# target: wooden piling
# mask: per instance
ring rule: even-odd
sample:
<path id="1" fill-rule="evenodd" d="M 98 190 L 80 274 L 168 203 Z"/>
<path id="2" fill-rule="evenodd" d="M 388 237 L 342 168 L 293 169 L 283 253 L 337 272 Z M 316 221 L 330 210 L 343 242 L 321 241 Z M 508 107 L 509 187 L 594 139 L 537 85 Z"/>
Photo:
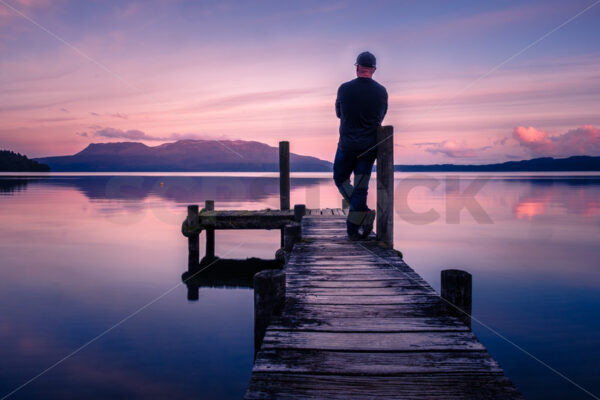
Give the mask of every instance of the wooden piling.
<path id="1" fill-rule="evenodd" d="M 199 242 L 199 233 L 192 233 L 187 236 L 188 238 L 188 270 L 191 271 L 197 268 L 199 264 L 200 249 Z M 199 208 L 198 205 L 188 205 L 187 223 L 189 227 L 197 224 L 199 212 Z"/>
<path id="2" fill-rule="evenodd" d="M 393 223 L 394 201 L 394 168 L 393 145 L 393 126 L 384 126 L 377 129 L 377 165 L 376 169 L 377 175 L 377 216 L 376 231 L 377 239 L 390 247 L 393 247 Z"/>
<path id="3" fill-rule="evenodd" d="M 296 222 L 301 222 L 302 219 L 306 213 L 306 206 L 303 204 L 299 204 L 301 205 L 295 205 L 294 208 L 294 218 Z"/>
<path id="4" fill-rule="evenodd" d="M 255 355 L 260 349 L 264 335 L 273 315 L 279 315 L 284 307 L 285 301 L 286 282 L 285 273 L 281 270 L 271 269 L 259 272 L 255 274 L 253 279 L 254 291 L 254 331 Z"/>
<path id="5" fill-rule="evenodd" d="M 215 230 L 212 228 L 207 228 L 206 233 L 206 255 L 203 259 L 209 261 L 215 259 Z M 205 200 L 205 210 L 210 211 L 214 211 L 215 207 L 214 204 L 214 200 Z"/>
<path id="6" fill-rule="evenodd" d="M 291 252 L 295 243 L 299 242 L 301 238 L 301 225 L 297 223 L 293 223 L 285 226 L 284 231 L 284 248 L 287 253 Z"/>
<path id="7" fill-rule="evenodd" d="M 280 210 L 290 210 L 290 149 L 288 141 L 280 141 L 279 144 L 279 160 L 280 182 Z"/>
<path id="8" fill-rule="evenodd" d="M 452 314 L 456 316 L 464 322 L 467 326 L 471 327 L 472 297 L 472 275 L 465 271 L 455 269 L 441 270 L 441 297 L 453 305 L 447 305 L 446 309 Z"/>

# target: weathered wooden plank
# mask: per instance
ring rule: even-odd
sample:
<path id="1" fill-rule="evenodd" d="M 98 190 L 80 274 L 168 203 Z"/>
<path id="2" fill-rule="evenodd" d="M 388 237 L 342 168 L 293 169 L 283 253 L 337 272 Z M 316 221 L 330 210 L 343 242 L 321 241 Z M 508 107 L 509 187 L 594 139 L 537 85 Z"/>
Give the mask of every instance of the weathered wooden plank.
<path id="1" fill-rule="evenodd" d="M 404 376 L 378 376 L 332 375 L 269 373 L 255 372 L 252 376 L 252 380 L 244 398 L 248 400 L 265 399 L 338 399 L 359 400 L 379 398 L 412 400 L 454 400 L 475 399 L 498 400 L 522 400 L 523 398 L 507 378 L 493 374 L 452 373 L 446 374 L 432 374 L 422 375 L 408 374 Z"/>
<path id="2" fill-rule="evenodd" d="M 360 265 L 338 266 L 334 265 L 312 266 L 308 264 L 292 269 L 285 269 L 291 274 L 311 274 L 309 275 L 318 274 L 344 274 L 348 273 L 355 274 L 366 274 L 374 276 L 392 276 L 396 275 L 400 278 L 419 280 L 418 276 L 407 271 L 401 271 L 394 268 L 381 268 L 376 270 Z"/>
<path id="3" fill-rule="evenodd" d="M 280 229 L 294 220 L 294 216 L 293 211 L 289 210 L 285 211 L 269 211 L 265 210 L 253 211 L 242 211 L 220 210 L 218 211 L 204 211 L 199 214 L 198 219 L 198 227 L 201 229 L 209 228 L 222 230 L 223 229 Z"/>
<path id="4" fill-rule="evenodd" d="M 338 318 L 334 317 L 321 320 L 296 318 L 292 316 L 276 317 L 268 329 L 277 330 L 317 331 L 340 332 L 399 332 L 422 331 L 469 331 L 469 328 L 457 318 L 453 317 L 431 317 L 395 318 L 384 318 L 376 317 L 367 319 L 363 318 Z"/>
<path id="5" fill-rule="evenodd" d="M 339 287 L 333 288 L 329 287 L 325 288 L 308 285 L 286 284 L 286 289 L 288 290 L 288 294 L 298 296 L 305 295 L 348 296 L 379 296 L 402 295 L 436 295 L 436 293 L 423 287 L 417 286 L 391 287 L 372 287 L 368 288 L 360 287 Z"/>
<path id="6" fill-rule="evenodd" d="M 397 280 L 400 275 L 400 277 L 413 279 L 412 276 L 406 275 L 402 275 L 398 272 L 393 271 L 389 272 L 381 272 L 376 275 L 368 272 L 353 272 L 353 270 L 346 270 L 340 269 L 338 270 L 329 272 L 325 271 L 317 272 L 311 272 L 311 277 L 306 279 L 322 280 L 324 279 L 342 281 L 368 281 Z M 300 271 L 286 270 L 286 277 L 295 278 L 306 277 L 306 273 Z M 419 281 L 415 278 L 413 278 L 415 282 Z"/>
<path id="7" fill-rule="evenodd" d="M 338 298 L 347 298 L 353 296 L 360 296 L 354 304 L 359 303 L 364 304 L 361 299 L 366 296 L 373 298 L 383 296 L 427 296 L 432 296 L 437 297 L 436 293 L 420 287 L 374 288 L 318 288 L 307 286 L 288 285 L 287 287 L 289 296 L 294 296 L 300 300 L 305 301 L 301 296 L 325 296 Z M 329 304 L 347 304 L 336 301 Z M 366 304 L 381 304 L 374 301 Z M 390 304 L 386 302 L 385 304 Z"/>
<path id="8" fill-rule="evenodd" d="M 364 253 L 359 253 L 351 255 L 346 255 L 341 251 L 336 251 L 337 254 L 325 254 L 328 253 L 324 250 L 322 254 L 306 254 L 298 253 L 295 259 L 301 259 L 310 263 L 322 263 L 327 262 L 331 264 L 355 263 L 364 263 L 386 265 L 395 265 L 402 266 L 400 259 L 394 260 L 395 259 L 387 260 L 379 257 Z"/>
<path id="9" fill-rule="evenodd" d="M 321 215 L 320 217 L 323 221 L 323 223 L 319 222 L 318 224 L 312 223 L 309 221 L 304 225 L 306 229 L 315 230 L 322 230 L 337 227 L 345 227 L 346 225 L 345 221 L 341 221 L 337 218 L 325 218 Z"/>
<path id="10" fill-rule="evenodd" d="M 480 351 L 458 352 L 405 352 L 385 353 L 321 351 L 289 349 L 266 349 L 257 356 L 255 372 L 307 374 L 352 375 L 363 375 L 389 376 L 410 374 L 471 373 L 478 373 L 501 374 L 502 370 L 496 361 L 486 352 Z"/>
<path id="11" fill-rule="evenodd" d="M 385 288 L 414 289 L 421 289 L 429 291 L 431 289 L 415 283 L 413 280 L 405 279 L 369 280 L 371 281 L 356 280 L 350 282 L 346 281 L 342 282 L 329 280 L 315 279 L 308 277 L 297 276 L 297 278 L 289 277 L 286 282 L 286 286 L 292 288 L 305 288 L 314 290 L 323 289 L 329 289 L 334 288 L 343 290 L 360 289 L 364 288 L 368 289 Z"/>
<path id="12" fill-rule="evenodd" d="M 461 332 L 413 332 L 391 333 L 380 332 L 376 333 L 364 332 L 323 332 L 301 331 L 279 331 L 267 329 L 262 345 L 262 349 L 300 349 L 346 351 L 378 351 L 387 352 L 410 351 L 481 351 L 485 349 L 470 331 Z"/>
<path id="13" fill-rule="evenodd" d="M 356 261 L 338 262 L 326 260 L 322 260 L 311 262 L 310 260 L 295 258 L 293 262 L 291 258 L 287 268 L 292 271 L 292 269 L 304 272 L 311 270 L 318 271 L 318 270 L 331 271 L 339 269 L 347 270 L 350 269 L 360 269 L 368 271 L 374 274 L 381 272 L 388 272 L 392 271 L 397 274 L 416 275 L 414 272 L 395 265 L 374 263 L 376 261 Z M 290 268 L 292 263 L 294 268 Z"/>
<path id="14" fill-rule="evenodd" d="M 367 288 L 398 288 L 399 290 L 410 289 L 422 289 L 427 292 L 436 293 L 431 287 L 406 279 L 393 279 L 395 278 L 385 279 L 367 280 L 359 279 L 342 281 L 296 275 L 286 276 L 286 286 L 299 289 L 303 288 L 316 290 L 321 289 L 346 289 Z"/>
<path id="15" fill-rule="evenodd" d="M 298 301 L 310 304 L 348 305 L 383 305 L 390 304 L 395 305 L 406 304 L 429 303 L 437 301 L 439 298 L 430 294 L 398 295 L 400 294 L 388 295 L 340 295 L 336 296 L 326 295 L 321 295 L 303 294 L 300 292 L 296 292 L 296 297 Z"/>
<path id="16" fill-rule="evenodd" d="M 392 268 L 388 269 L 380 269 L 375 272 L 366 268 L 362 268 L 354 266 L 346 268 L 339 267 L 325 268 L 312 268 L 308 266 L 305 268 L 295 268 L 297 269 L 286 268 L 286 273 L 294 276 L 299 275 L 305 275 L 310 271 L 310 275 L 316 277 L 326 275 L 331 276 L 332 279 L 339 279 L 343 280 L 346 275 L 360 276 L 367 279 L 374 279 L 397 278 L 412 279 L 416 281 L 420 280 L 417 274 L 405 271 L 401 271 Z"/>
<path id="17" fill-rule="evenodd" d="M 294 252 L 290 257 L 289 264 L 333 265 L 360 265 L 360 264 L 374 268 L 379 267 L 394 267 L 398 269 L 413 272 L 415 272 L 397 260 L 386 260 L 382 258 L 349 251 L 345 252 L 342 250 L 333 250 L 329 252 L 329 255 L 321 254 L 310 254 L 301 250 Z"/>
<path id="18" fill-rule="evenodd" d="M 379 318 L 427 317 L 442 316 L 442 302 L 431 303 L 392 305 L 331 305 L 298 303 L 290 304 L 289 301 L 286 305 L 286 311 L 299 318 L 314 319 L 321 320 L 334 317 L 343 318 Z"/>

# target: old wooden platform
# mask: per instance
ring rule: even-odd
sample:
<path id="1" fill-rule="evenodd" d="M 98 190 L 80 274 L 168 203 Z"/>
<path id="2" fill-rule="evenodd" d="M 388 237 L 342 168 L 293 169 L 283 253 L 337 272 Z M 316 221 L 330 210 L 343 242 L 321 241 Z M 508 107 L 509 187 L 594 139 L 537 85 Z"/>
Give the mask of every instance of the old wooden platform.
<path id="1" fill-rule="evenodd" d="M 346 239 L 344 210 L 308 210 L 302 221 L 302 241 L 294 245 L 286 266 L 286 303 L 281 316 L 275 318 L 268 328 L 254 365 L 250 384 L 245 399 L 359 399 L 382 398 L 409 399 L 522 399 L 521 395 L 504 375 L 501 368 L 465 324 L 448 314 L 439 295 L 405 263 L 397 252 L 372 241 L 353 242 Z"/>

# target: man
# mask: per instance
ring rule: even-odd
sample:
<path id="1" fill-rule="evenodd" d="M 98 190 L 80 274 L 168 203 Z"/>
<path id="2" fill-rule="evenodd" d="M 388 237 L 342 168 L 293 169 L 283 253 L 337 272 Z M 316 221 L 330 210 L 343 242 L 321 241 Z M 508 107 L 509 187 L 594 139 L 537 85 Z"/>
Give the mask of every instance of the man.
<path id="1" fill-rule="evenodd" d="M 366 203 L 369 179 L 376 156 L 376 149 L 377 129 L 381 124 L 387 111 L 388 95 L 386 89 L 372 78 L 376 68 L 376 57 L 369 52 L 364 52 L 358 55 L 355 65 L 357 78 L 351 81 L 344 83 L 339 87 L 335 104 L 337 116 L 340 120 L 340 137 L 334 163 L 334 182 L 345 200 L 349 203 L 349 213 L 347 221 L 347 229 L 348 237 L 352 240 L 364 239 L 372 232 L 375 212 L 367 207 Z M 350 176 L 354 172 L 354 186 L 350 182 Z"/>

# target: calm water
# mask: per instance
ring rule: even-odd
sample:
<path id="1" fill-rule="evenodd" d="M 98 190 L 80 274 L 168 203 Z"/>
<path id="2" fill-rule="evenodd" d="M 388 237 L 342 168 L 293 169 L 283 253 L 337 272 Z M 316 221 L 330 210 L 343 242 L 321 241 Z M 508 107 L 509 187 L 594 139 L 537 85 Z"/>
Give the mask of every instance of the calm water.
<path id="1" fill-rule="evenodd" d="M 75 351 L 81 349 L 12 395 L 11 399 L 48 398 L 171 398 L 236 399 L 242 396 L 249 380 L 253 357 L 253 297 L 250 289 L 230 288 L 201 288 L 198 302 L 189 302 L 180 278 L 187 265 L 187 242 L 180 232 L 186 205 L 215 198 L 217 208 L 278 208 L 278 181 L 275 175 L 135 175 L 123 176 L 0 176 L 0 399 Z M 436 174 L 398 174 L 396 181 L 395 247 L 403 251 L 406 261 L 439 291 L 439 270 L 459 267 L 474 274 L 474 317 L 487 326 L 473 322 L 473 330 L 528 399 L 590 399 L 590 395 L 550 370 L 549 366 L 596 395 L 600 395 L 597 373 L 600 363 L 600 177 L 589 176 Z M 279 231 L 230 232 L 216 232 L 217 254 L 225 258 L 272 257 L 279 244 Z M 339 206 L 340 201 L 328 175 L 306 174 L 292 178 L 292 203 L 304 203 L 310 208 Z M 543 365 L 510 342 L 547 364 Z M 368 202 L 375 204 L 373 189 Z"/>

